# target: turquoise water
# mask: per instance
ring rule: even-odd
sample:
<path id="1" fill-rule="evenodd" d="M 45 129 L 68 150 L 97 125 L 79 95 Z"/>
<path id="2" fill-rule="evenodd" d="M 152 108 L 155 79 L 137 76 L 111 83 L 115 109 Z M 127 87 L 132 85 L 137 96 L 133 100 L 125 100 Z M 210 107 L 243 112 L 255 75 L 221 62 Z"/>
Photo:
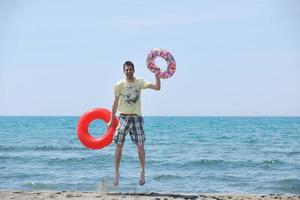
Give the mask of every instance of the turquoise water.
<path id="1" fill-rule="evenodd" d="M 112 186 L 114 167 L 114 144 L 101 150 L 90 150 L 83 147 L 77 138 L 76 131 L 78 117 L 0 117 L 0 190 L 70 190 L 89 191 L 102 190 L 126 192 L 190 192 L 194 193 L 205 192 L 272 193 L 291 193 L 300 194 L 300 117 L 294 117 L 289 118 L 283 117 L 161 117 L 145 117 L 146 145 L 146 183 L 143 187 L 138 185 L 139 171 L 139 164 L 136 147 L 132 143 L 129 136 L 127 137 L 121 164 L 121 173 L 120 186 L 116 188 Z M 95 121 L 91 124 L 90 131 L 94 136 L 100 135 L 104 132 L 105 124 L 100 121 Z"/>

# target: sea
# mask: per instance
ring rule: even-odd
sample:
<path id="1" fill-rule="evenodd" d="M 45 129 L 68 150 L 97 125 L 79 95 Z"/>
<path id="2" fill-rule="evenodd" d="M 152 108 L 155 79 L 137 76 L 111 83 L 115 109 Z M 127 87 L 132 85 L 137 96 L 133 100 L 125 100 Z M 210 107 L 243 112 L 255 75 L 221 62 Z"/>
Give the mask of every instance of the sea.
<path id="1" fill-rule="evenodd" d="M 146 153 L 146 183 L 143 187 L 139 185 L 140 166 L 138 158 L 137 147 L 133 144 L 129 135 L 125 142 L 120 168 L 120 183 L 118 187 L 113 187 L 114 167 L 114 156 L 115 144 L 111 144 L 103 149 L 91 150 L 82 145 L 77 136 L 76 132 L 79 116 L 67 116 L 49 117 L 41 116 L 25 117 L 1 116 L 0 121 L 0 190 L 26 190 L 75 191 L 126 192 L 192 193 L 237 193 L 280 194 L 285 193 L 300 194 L 300 117 L 160 117 L 148 116 L 144 117 L 146 137 L 145 149 Z M 102 120 L 95 120 L 90 124 L 89 131 L 93 137 L 99 137 L 105 133 L 106 125 Z"/>

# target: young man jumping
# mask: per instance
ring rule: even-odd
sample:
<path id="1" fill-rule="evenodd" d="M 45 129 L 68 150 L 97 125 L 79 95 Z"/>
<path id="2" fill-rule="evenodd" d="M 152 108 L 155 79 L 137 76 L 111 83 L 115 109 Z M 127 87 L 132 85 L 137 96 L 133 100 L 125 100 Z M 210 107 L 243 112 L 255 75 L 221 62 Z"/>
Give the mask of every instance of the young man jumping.
<path id="1" fill-rule="evenodd" d="M 115 176 L 113 184 L 116 186 L 119 184 L 119 178 L 120 176 L 119 169 L 123 146 L 127 133 L 129 132 L 132 140 L 137 146 L 139 159 L 141 168 L 141 172 L 139 182 L 140 186 L 145 184 L 145 152 L 144 148 L 145 136 L 144 127 L 143 129 L 144 122 L 143 118 L 141 114 L 141 90 L 148 88 L 156 90 L 160 90 L 161 84 L 160 79 L 156 74 L 156 83 L 154 84 L 147 82 L 143 79 L 134 77 L 135 70 L 134 65 L 131 61 L 126 61 L 123 65 L 123 71 L 125 75 L 125 79 L 122 80 L 117 83 L 114 88 L 114 93 L 115 97 L 114 102 L 112 108 L 111 120 L 108 124 L 108 127 L 112 126 L 112 123 L 118 109 L 119 112 L 119 123 L 116 129 L 114 136 L 114 140 L 116 144 L 115 155 Z"/>

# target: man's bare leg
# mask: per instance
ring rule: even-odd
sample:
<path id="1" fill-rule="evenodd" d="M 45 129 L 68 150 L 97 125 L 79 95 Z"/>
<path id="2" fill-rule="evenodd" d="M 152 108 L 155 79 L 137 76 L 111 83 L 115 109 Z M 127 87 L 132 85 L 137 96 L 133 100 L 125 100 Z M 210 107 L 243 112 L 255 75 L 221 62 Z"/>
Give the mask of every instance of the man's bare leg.
<path id="1" fill-rule="evenodd" d="M 114 186 L 118 186 L 119 182 L 120 172 L 119 174 L 120 159 L 121 161 L 122 151 L 123 145 L 118 144 L 116 145 L 115 154 L 115 172 L 114 183 L 113 181 Z"/>
<path id="2" fill-rule="evenodd" d="M 138 147 L 138 154 L 140 162 L 141 167 L 141 171 L 139 183 L 140 185 L 144 185 L 145 183 L 145 153 L 144 146 L 142 145 L 137 145 Z"/>

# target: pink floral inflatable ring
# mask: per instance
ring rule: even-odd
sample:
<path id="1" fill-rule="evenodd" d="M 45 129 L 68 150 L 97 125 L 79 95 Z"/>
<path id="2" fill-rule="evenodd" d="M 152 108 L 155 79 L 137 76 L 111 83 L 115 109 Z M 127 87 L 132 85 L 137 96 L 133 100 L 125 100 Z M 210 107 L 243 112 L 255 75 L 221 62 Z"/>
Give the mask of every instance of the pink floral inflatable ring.
<path id="1" fill-rule="evenodd" d="M 176 63 L 173 56 L 166 50 L 164 49 L 159 48 L 155 48 L 151 50 L 147 55 L 146 63 L 149 70 L 154 73 L 158 75 L 159 78 L 167 79 L 174 75 L 174 74 L 176 70 Z M 167 70 L 162 72 L 160 68 L 156 66 L 155 61 L 156 57 L 158 57 L 158 56 L 164 59 L 167 63 Z"/>

